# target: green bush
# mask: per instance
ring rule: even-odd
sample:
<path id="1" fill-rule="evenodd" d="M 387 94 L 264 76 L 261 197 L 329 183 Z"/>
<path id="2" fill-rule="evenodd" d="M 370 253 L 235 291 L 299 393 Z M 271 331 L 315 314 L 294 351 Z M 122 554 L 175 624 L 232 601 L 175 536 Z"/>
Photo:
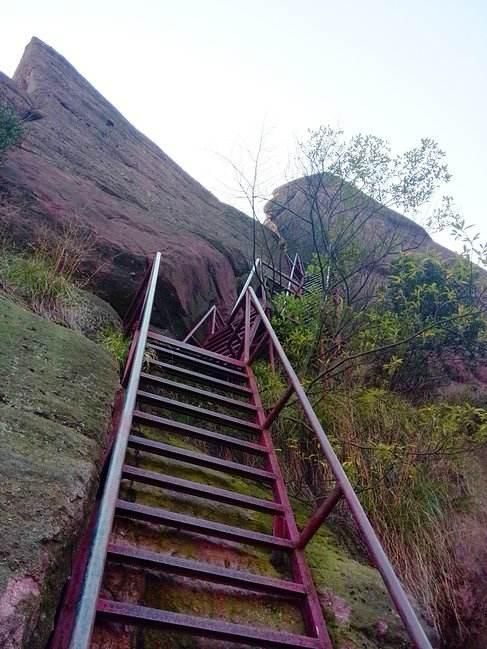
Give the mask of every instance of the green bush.
<path id="1" fill-rule="evenodd" d="M 424 389 L 438 382 L 438 371 L 434 364 L 448 353 L 452 353 L 466 361 L 487 356 L 487 324 L 483 313 L 477 271 L 465 260 L 450 265 L 435 258 L 423 258 L 404 255 L 399 257 L 392 265 L 391 272 L 387 283 L 365 315 L 363 326 L 357 338 L 359 351 L 372 351 L 404 341 L 408 341 L 376 355 L 374 375 L 381 377 L 395 389 L 417 391 L 420 386 Z"/>
<path id="2" fill-rule="evenodd" d="M 22 134 L 22 128 L 20 122 L 14 112 L 5 106 L 0 106 L 0 156 L 8 149 L 16 145 L 20 141 Z"/>

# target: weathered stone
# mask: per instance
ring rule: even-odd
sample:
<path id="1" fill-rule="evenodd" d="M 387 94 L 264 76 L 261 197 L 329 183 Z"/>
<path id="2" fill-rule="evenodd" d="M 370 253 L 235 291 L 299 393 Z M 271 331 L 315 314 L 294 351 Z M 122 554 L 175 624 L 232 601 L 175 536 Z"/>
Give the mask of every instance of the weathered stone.
<path id="1" fill-rule="evenodd" d="M 0 357 L 2 380 L 0 391 L 0 512 L 0 646 L 5 649 L 42 649 L 52 627 L 56 607 L 69 571 L 70 554 L 82 528 L 96 487 L 100 459 L 111 412 L 111 404 L 118 382 L 116 364 L 108 353 L 85 337 L 68 329 L 43 320 L 0 296 Z"/>
<path id="2" fill-rule="evenodd" d="M 270 222 L 287 244 L 291 254 L 298 253 L 307 264 L 316 250 L 316 246 L 320 247 L 322 239 L 315 208 L 311 208 L 311 197 L 315 198 L 321 212 L 323 221 L 325 221 L 330 198 L 341 181 L 329 173 L 319 183 L 316 176 L 298 178 L 274 190 L 272 198 L 265 206 L 265 211 Z M 383 206 L 354 189 L 355 200 L 361 211 L 357 222 L 365 224 L 360 232 L 359 243 L 366 248 L 379 247 L 377 258 L 387 249 L 387 243 L 393 236 L 395 243 L 390 247 L 396 251 L 407 250 L 439 255 L 447 259 L 456 258 L 455 253 L 437 244 L 422 227 L 410 219 L 393 210 Z M 348 218 L 357 218 L 355 210 L 348 210 L 346 199 L 334 210 L 339 212 L 334 219 L 343 222 Z M 314 213 L 316 244 L 313 240 L 313 233 L 310 221 L 310 213 Z M 377 265 L 377 273 L 385 270 L 386 266 Z M 327 186 L 327 194 L 321 187 Z M 384 245 L 380 245 L 380 240 L 384 240 Z M 356 229 L 355 224 L 349 231 Z"/>
<path id="3" fill-rule="evenodd" d="M 220 201 L 186 173 L 153 143 L 138 131 L 61 56 L 35 37 L 28 46 L 12 80 L 0 74 L 0 102 L 11 106 L 21 115 L 38 114 L 37 119 L 24 122 L 24 137 L 20 147 L 9 152 L 0 172 L 1 188 L 7 212 L 4 218 L 17 241 L 31 242 L 40 223 L 59 225 L 73 220 L 96 233 L 96 247 L 85 254 L 84 268 L 93 278 L 97 293 L 109 301 L 121 314 L 128 305 L 141 279 L 146 259 L 158 250 L 162 250 L 161 288 L 156 306 L 161 326 L 174 330 L 198 316 L 212 303 L 218 303 L 225 310 L 235 299 L 236 277 L 247 272 L 252 252 L 253 222 L 246 215 Z M 11 217 L 12 205 L 21 207 L 20 218 Z M 273 240 L 271 232 L 257 225 L 257 239 L 265 232 Z"/>

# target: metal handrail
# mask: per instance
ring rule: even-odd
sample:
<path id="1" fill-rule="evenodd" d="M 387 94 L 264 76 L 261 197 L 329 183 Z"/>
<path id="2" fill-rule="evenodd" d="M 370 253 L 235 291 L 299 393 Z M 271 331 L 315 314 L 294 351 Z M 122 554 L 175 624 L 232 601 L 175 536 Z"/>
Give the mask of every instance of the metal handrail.
<path id="1" fill-rule="evenodd" d="M 100 505 L 77 612 L 69 649 L 89 649 L 96 614 L 97 602 L 103 576 L 106 554 L 112 528 L 122 471 L 132 424 L 140 374 L 143 366 L 144 354 L 150 323 L 161 257 L 160 251 L 154 257 L 143 309 L 143 314 L 123 407 L 108 468 L 103 494 L 101 498 Z"/>
<path id="2" fill-rule="evenodd" d="M 283 408 L 288 398 L 294 393 L 299 401 L 310 426 L 317 437 L 341 493 L 335 495 L 334 499 L 338 502 L 340 494 L 345 499 L 366 545 L 381 576 L 398 613 L 401 618 L 408 633 L 418 649 L 433 649 L 383 548 L 339 460 L 334 451 L 322 426 L 268 318 L 253 289 L 249 286 L 247 290 L 254 307 L 257 311 L 274 347 L 290 383 L 288 388 L 276 407 L 266 421 L 265 426 L 268 427 Z M 333 502 L 330 506 L 324 507 L 320 513 L 319 523 L 323 522 L 324 516 L 331 511 Z M 315 531 L 319 526 L 313 516 L 310 522 Z M 302 547 L 305 539 L 301 537 L 298 547 Z M 250 334 L 246 329 L 245 336 Z"/>
<path id="3" fill-rule="evenodd" d="M 287 288 L 287 293 L 289 293 L 293 279 L 296 267 L 298 256 L 298 254 L 296 253 L 293 261 L 290 273 L 289 280 Z"/>
<path id="4" fill-rule="evenodd" d="M 254 264 L 240 293 L 235 303 L 230 315 L 230 320 L 232 317 L 236 312 L 242 300 L 254 277 L 257 273 L 262 263 L 260 258 L 257 258 L 254 263 Z"/>
<path id="5" fill-rule="evenodd" d="M 212 324 L 210 330 L 211 334 L 215 333 L 216 327 L 217 308 L 214 304 L 203 316 L 193 328 L 185 337 L 182 342 L 188 342 L 208 319 L 212 314 Z"/>

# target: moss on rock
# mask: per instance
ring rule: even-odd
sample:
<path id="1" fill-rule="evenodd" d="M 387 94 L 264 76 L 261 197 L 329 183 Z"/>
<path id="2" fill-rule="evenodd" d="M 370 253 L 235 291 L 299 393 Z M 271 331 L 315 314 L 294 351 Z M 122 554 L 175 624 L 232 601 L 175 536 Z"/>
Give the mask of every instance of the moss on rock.
<path id="1" fill-rule="evenodd" d="M 2 377 L 0 392 L 0 468 L 2 483 L 0 496 L 0 646 L 10 649 L 21 647 L 43 648 L 51 628 L 58 599 L 69 569 L 69 554 L 81 530 L 97 478 L 100 458 L 111 413 L 111 403 L 118 383 L 116 363 L 107 352 L 83 336 L 38 317 L 0 296 L 0 361 Z"/>

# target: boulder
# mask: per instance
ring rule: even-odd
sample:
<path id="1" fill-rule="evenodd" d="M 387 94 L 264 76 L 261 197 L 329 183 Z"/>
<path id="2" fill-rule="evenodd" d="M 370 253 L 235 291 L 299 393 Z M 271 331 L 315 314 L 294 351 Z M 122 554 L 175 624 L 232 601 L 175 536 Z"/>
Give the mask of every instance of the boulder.
<path id="1" fill-rule="evenodd" d="M 335 225 L 330 224 L 330 229 L 337 228 L 337 232 L 348 234 L 357 230 L 357 223 L 365 224 L 357 238 L 365 249 L 378 251 L 371 254 L 371 260 L 379 260 L 384 251 L 389 249 L 399 252 L 400 250 L 438 255 L 445 259 L 456 258 L 455 253 L 437 244 L 419 224 L 394 210 L 382 205 L 331 174 L 325 174 L 298 178 L 275 189 L 264 209 L 269 222 L 287 244 L 290 254 L 299 253 L 305 263 L 309 263 L 317 247 L 321 249 L 322 235 L 317 210 L 325 222 L 329 209 L 334 215 Z M 377 264 L 377 272 L 387 272 L 387 264 Z M 316 244 L 313 239 L 312 219 L 314 223 Z M 351 207 L 349 195 L 354 196 L 353 201 L 355 207 Z M 354 224 L 345 230 L 351 219 L 355 219 Z M 330 209 L 330 201 L 334 201 Z"/>
<path id="2" fill-rule="evenodd" d="M 83 271 L 91 278 L 96 292 L 114 306 L 120 314 L 126 309 L 142 277 L 147 259 L 158 250 L 162 250 L 161 285 L 156 305 L 158 325 L 178 332 L 200 315 L 213 303 L 217 303 L 225 313 L 236 297 L 236 279 L 248 271 L 252 255 L 253 221 L 243 213 L 221 202 L 184 171 L 151 141 L 136 129 L 59 54 L 35 37 L 27 47 L 12 80 L 0 74 L 0 103 L 12 107 L 23 120 L 24 134 L 21 145 L 8 153 L 0 169 L 0 217 L 16 242 L 32 242 L 41 223 L 53 228 L 62 228 L 74 224 L 95 234 L 95 245 L 88 246 L 83 256 Z M 257 224 L 258 247 L 266 236 L 272 242 L 276 240 L 270 231 Z M 154 108 L 164 120 L 164 109 L 162 105 Z"/>
<path id="3" fill-rule="evenodd" d="M 37 316 L 0 296 L 0 352 L 2 380 L 0 391 L 0 512 L 0 646 L 5 649 L 43 649 L 49 636 L 64 582 L 69 574 L 73 549 L 83 529 L 94 498 L 101 460 L 111 417 L 111 404 L 118 385 L 118 375 L 115 361 L 105 350 L 82 335 Z"/>

